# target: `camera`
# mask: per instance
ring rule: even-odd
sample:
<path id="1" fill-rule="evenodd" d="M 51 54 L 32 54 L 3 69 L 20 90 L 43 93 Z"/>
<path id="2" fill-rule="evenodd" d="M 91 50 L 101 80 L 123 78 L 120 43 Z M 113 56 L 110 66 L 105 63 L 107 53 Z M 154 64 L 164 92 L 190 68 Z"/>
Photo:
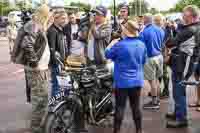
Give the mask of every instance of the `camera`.
<path id="1" fill-rule="evenodd" d="M 91 19 L 97 14 L 92 10 L 87 10 L 85 15 L 80 19 L 78 33 L 78 40 L 83 42 L 87 42 L 87 35 L 90 29 L 91 25 L 92 24 L 94 20 Z"/>
<path id="2" fill-rule="evenodd" d="M 83 16 L 84 17 L 80 19 L 80 24 L 79 31 L 85 31 L 89 30 L 91 24 L 90 19 L 91 21 L 91 18 L 95 16 L 95 12 L 93 11 L 89 11 Z"/>
<path id="3" fill-rule="evenodd" d="M 27 22 L 31 20 L 31 18 L 32 12 L 29 10 L 23 10 L 21 15 L 21 19 L 23 23 L 23 25 L 27 23 Z"/>

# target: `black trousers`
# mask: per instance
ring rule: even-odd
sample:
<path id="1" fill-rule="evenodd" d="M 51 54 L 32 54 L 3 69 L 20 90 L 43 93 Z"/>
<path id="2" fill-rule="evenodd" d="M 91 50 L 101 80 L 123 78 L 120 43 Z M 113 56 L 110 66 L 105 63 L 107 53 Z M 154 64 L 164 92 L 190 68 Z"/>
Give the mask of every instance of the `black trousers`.
<path id="1" fill-rule="evenodd" d="M 130 108 L 131 106 L 133 120 L 134 120 L 137 133 L 139 133 L 142 129 L 142 115 L 140 106 L 140 102 L 141 88 L 139 87 L 134 87 L 136 88 L 132 88 L 116 89 L 115 92 L 115 107 L 114 124 L 114 133 L 119 133 L 120 131 L 120 129 L 124 115 L 124 113 L 126 106 L 127 98 L 129 98 Z"/>
<path id="2" fill-rule="evenodd" d="M 26 90 L 26 94 L 27 102 L 30 103 L 31 101 L 31 89 L 28 83 L 28 80 L 26 68 L 25 70 L 24 68 L 25 76 Z"/>

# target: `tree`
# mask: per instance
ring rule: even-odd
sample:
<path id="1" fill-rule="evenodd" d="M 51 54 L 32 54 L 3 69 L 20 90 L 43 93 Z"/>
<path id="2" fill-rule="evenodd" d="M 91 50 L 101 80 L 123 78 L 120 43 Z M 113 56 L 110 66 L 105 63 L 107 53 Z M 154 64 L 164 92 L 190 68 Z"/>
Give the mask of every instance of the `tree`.
<path id="1" fill-rule="evenodd" d="M 136 15 L 134 16 L 142 15 L 148 12 L 148 10 L 149 4 L 145 1 L 147 0 L 140 0 L 141 1 L 139 3 L 139 0 L 135 0 L 136 1 L 132 2 L 129 3 L 130 11 L 131 16 L 132 16 Z M 140 3 L 141 2 L 141 5 L 140 7 Z"/>
<path id="2" fill-rule="evenodd" d="M 11 10 L 9 2 L 6 0 L 2 0 L 0 3 L 0 8 L 1 16 L 7 15 L 10 10 Z"/>
<path id="3" fill-rule="evenodd" d="M 169 10 L 172 12 L 181 12 L 185 6 L 186 7 L 188 5 L 198 5 L 196 6 L 200 7 L 200 0 L 180 0 L 175 6 L 175 7 Z"/>
<path id="4" fill-rule="evenodd" d="M 31 9 L 32 7 L 31 8 L 32 4 L 31 6 L 31 0 L 28 1 L 28 0 L 24 1 L 17 1 L 16 4 L 17 9 L 21 10 L 26 9 Z"/>
<path id="5" fill-rule="evenodd" d="M 80 11 L 90 10 L 91 8 L 92 7 L 88 4 L 83 3 L 79 2 L 75 3 L 77 2 L 73 2 L 69 5 L 72 6 L 80 7 L 79 8 Z"/>

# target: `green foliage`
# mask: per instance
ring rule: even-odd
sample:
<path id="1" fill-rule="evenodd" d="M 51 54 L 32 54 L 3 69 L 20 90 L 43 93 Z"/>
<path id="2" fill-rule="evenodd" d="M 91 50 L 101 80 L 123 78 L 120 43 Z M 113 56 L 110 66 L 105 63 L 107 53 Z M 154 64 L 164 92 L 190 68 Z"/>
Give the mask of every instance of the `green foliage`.
<path id="1" fill-rule="evenodd" d="M 9 2 L 7 1 L 1 1 L 0 4 L 0 12 L 1 14 L 0 15 L 2 16 L 8 13 L 10 10 L 9 6 Z"/>
<path id="2" fill-rule="evenodd" d="M 148 12 L 148 7 L 149 7 L 148 3 L 144 0 L 141 1 L 141 13 L 140 11 L 140 7 L 139 9 L 140 5 L 139 0 L 135 0 L 137 1 L 131 2 L 130 1 L 129 5 L 130 16 L 135 16 L 142 15 Z M 114 6 L 113 5 L 110 7 L 108 8 L 111 9 L 113 15 L 114 13 Z M 118 7 L 119 5 L 116 5 L 116 16 L 119 11 L 119 8 Z"/>
<path id="3" fill-rule="evenodd" d="M 145 1 L 147 0 L 141 0 L 141 8 L 140 10 L 140 5 L 139 0 L 134 0 L 136 1 L 132 2 L 129 3 L 130 11 L 131 16 L 135 16 L 142 15 L 148 12 L 149 10 L 148 11 L 149 4 Z"/>
<path id="4" fill-rule="evenodd" d="M 91 8 L 92 7 L 88 4 L 83 3 L 79 2 L 75 3 L 77 2 L 73 2 L 69 5 L 72 6 L 79 7 L 80 12 L 81 11 L 90 10 Z"/>
<path id="5" fill-rule="evenodd" d="M 140 6 L 139 1 L 140 0 L 135 0 L 137 1 L 131 2 L 129 3 L 130 11 L 130 15 L 132 16 L 137 15 L 141 15 L 145 13 L 148 12 L 148 8 L 149 6 L 147 2 L 145 1 L 147 0 L 142 0 L 141 3 L 141 14 L 140 13 L 139 9 L 140 11 L 139 4 Z M 83 3 L 79 2 L 71 2 L 70 6 L 74 6 L 79 7 L 80 11 L 85 11 L 85 9 L 90 10 L 91 8 L 92 7 L 88 4 Z M 114 6 L 113 4 L 108 8 L 111 10 L 112 14 L 114 14 Z M 118 6 L 118 5 L 116 5 L 116 16 L 119 11 Z"/>
<path id="6" fill-rule="evenodd" d="M 9 15 L 7 14 L 11 11 L 20 10 L 27 9 L 31 9 L 31 4 L 24 3 L 24 1 L 18 1 L 16 2 L 16 6 L 13 7 L 9 2 L 8 0 L 1 0 L 0 3 L 0 15 L 3 16 Z M 29 3 L 31 3 L 30 1 Z"/>
<path id="7" fill-rule="evenodd" d="M 174 8 L 170 9 L 170 12 L 181 12 L 185 6 L 190 5 L 198 5 L 196 6 L 200 7 L 200 0 L 180 0 L 175 6 Z"/>

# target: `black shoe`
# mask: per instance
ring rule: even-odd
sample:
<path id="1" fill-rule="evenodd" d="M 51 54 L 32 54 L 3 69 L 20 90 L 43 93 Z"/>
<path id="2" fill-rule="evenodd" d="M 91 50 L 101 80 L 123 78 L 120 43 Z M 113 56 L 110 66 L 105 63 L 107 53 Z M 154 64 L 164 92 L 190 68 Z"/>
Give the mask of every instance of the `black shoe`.
<path id="1" fill-rule="evenodd" d="M 183 128 L 188 127 L 188 121 L 187 120 L 183 120 L 179 121 L 175 120 L 176 121 L 168 121 L 166 127 L 169 128 Z"/>
<path id="2" fill-rule="evenodd" d="M 176 120 L 176 116 L 175 113 L 167 113 L 165 117 L 167 118 L 165 119 Z"/>
<path id="3" fill-rule="evenodd" d="M 144 104 L 143 108 L 146 109 L 157 109 L 155 110 L 160 109 L 160 105 L 158 101 L 158 103 L 153 103 L 152 101 L 148 102 L 150 103 Z"/>
<path id="4" fill-rule="evenodd" d="M 152 96 L 151 92 L 148 92 L 148 96 L 151 97 L 152 97 Z"/>

